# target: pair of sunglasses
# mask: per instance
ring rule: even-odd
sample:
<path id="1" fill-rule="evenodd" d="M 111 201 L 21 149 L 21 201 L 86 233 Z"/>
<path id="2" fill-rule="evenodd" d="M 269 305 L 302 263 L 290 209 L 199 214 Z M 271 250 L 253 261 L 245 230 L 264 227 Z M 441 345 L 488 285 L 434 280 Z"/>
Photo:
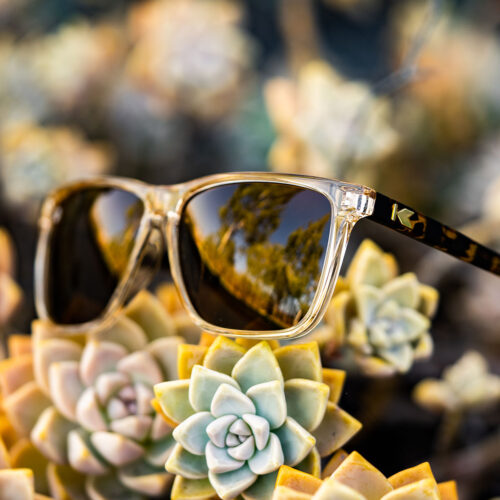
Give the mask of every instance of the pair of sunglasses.
<path id="1" fill-rule="evenodd" d="M 184 304 L 195 323 L 207 332 L 231 336 L 251 336 L 255 338 L 291 338 L 305 335 L 317 325 L 331 299 L 351 231 L 357 221 L 365 217 L 493 273 L 500 275 L 500 255 L 457 232 L 367 187 L 321 178 L 287 174 L 257 173 L 235 173 L 215 175 L 173 186 L 151 186 L 138 181 L 119 178 L 100 178 L 72 183 L 51 194 L 44 203 L 40 219 L 40 235 L 35 266 L 37 311 L 40 317 L 69 332 L 83 331 L 103 325 L 141 289 L 147 286 L 161 263 L 166 247 L 172 277 Z"/>

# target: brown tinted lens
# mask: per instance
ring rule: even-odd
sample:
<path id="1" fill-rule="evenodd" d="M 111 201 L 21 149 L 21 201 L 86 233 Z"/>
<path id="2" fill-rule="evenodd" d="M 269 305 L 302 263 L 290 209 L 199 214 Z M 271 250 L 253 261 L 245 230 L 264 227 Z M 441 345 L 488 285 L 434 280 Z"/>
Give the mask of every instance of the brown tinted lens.
<path id="1" fill-rule="evenodd" d="M 144 209 L 142 201 L 132 193 L 114 188 L 88 188 L 74 193 L 64 200 L 58 208 L 57 221 L 53 230 L 49 244 L 47 305 L 49 314 L 53 321 L 62 324 L 78 324 L 97 319 L 108 304 L 128 264 Z"/>
<path id="2" fill-rule="evenodd" d="M 227 328 L 247 330 L 276 330 L 296 325 L 307 313 L 316 292 L 327 249 L 331 218 L 331 205 L 326 197 L 313 190 L 276 183 L 246 182 L 215 187 L 195 195 L 186 205 L 180 222 L 179 245 L 182 274 L 189 298 L 201 318 L 214 325 Z"/>

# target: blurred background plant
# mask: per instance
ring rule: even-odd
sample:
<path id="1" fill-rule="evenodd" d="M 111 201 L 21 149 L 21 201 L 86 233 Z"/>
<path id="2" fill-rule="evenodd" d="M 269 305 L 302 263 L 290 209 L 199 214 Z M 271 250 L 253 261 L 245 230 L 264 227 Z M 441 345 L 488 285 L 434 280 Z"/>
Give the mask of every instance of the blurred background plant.
<path id="1" fill-rule="evenodd" d="M 3 328 L 10 332 L 26 330 L 35 315 L 32 288 L 37 206 L 47 191 L 67 180 L 98 173 L 125 175 L 155 183 L 178 182 L 210 173 L 239 170 L 268 170 L 302 172 L 366 183 L 464 231 L 487 244 L 500 248 L 500 39 L 500 9 L 496 0 L 171 0 L 74 0 L 43 2 L 36 0 L 0 1 L 0 225 L 11 234 L 17 259 L 0 247 L 0 315 L 19 301 L 20 283 L 25 299 Z M 355 229 L 346 258 L 346 271 L 359 243 L 368 237 L 397 260 L 399 274 L 414 273 L 411 290 L 430 285 L 441 297 L 432 320 L 432 351 L 428 342 L 425 359 L 415 364 L 416 341 L 387 344 L 383 363 L 392 376 L 374 379 L 350 367 L 342 407 L 362 421 L 365 429 L 353 441 L 353 446 L 389 474 L 430 458 L 437 479 L 457 478 L 462 499 L 482 499 L 500 495 L 498 428 L 500 407 L 493 405 L 488 412 L 468 414 L 445 452 L 442 447 L 443 417 L 418 406 L 411 397 L 414 386 L 423 379 L 437 378 L 469 349 L 482 353 L 492 373 L 500 373 L 500 289 L 497 279 L 363 221 Z M 158 297 L 190 342 L 196 342 L 199 333 L 179 307 L 170 288 L 160 288 Z M 347 281 L 338 290 L 350 305 L 342 318 L 351 332 L 356 313 L 353 286 Z M 427 319 L 418 337 L 428 339 L 430 309 L 424 312 L 418 304 L 413 309 Z M 367 354 L 371 342 L 362 342 L 356 351 L 359 359 L 375 357 Z M 328 363 L 336 367 L 343 359 L 327 355 Z M 399 346 L 399 356 L 387 358 Z M 402 279 L 393 272 L 388 281 Z"/>

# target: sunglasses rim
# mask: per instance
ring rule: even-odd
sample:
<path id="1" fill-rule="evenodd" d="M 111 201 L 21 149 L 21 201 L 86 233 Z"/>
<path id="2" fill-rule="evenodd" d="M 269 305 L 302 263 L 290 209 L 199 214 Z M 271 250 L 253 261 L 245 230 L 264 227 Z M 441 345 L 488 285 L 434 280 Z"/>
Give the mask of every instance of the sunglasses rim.
<path id="1" fill-rule="evenodd" d="M 291 174 L 276 174 L 264 172 L 243 172 L 231 174 L 218 174 L 171 186 L 161 186 L 149 185 L 138 180 L 114 177 L 89 178 L 63 186 L 48 196 L 42 207 L 39 223 L 40 231 L 35 262 L 35 302 L 38 316 L 52 327 L 69 334 L 77 334 L 106 327 L 127 301 L 134 274 L 140 269 L 141 259 L 153 231 L 160 230 L 168 253 L 172 278 L 185 308 L 194 323 L 205 332 L 232 337 L 242 337 L 258 339 L 276 339 L 297 338 L 310 332 L 320 321 L 332 296 L 349 236 L 353 226 L 361 218 L 372 214 L 376 192 L 364 186 L 334 180 Z M 191 301 L 183 278 L 180 260 L 179 238 L 179 225 L 186 206 L 194 196 L 214 188 L 232 184 L 258 182 L 291 185 L 315 191 L 324 196 L 330 203 L 331 213 L 327 250 L 314 298 L 307 313 L 297 324 L 287 328 L 272 330 L 246 330 L 221 327 L 208 322 L 199 315 Z M 127 267 L 102 313 L 94 320 L 77 324 L 60 324 L 52 319 L 48 307 L 48 282 L 47 278 L 50 240 L 56 224 L 57 209 L 64 200 L 74 193 L 87 188 L 118 188 L 135 195 L 144 203 L 144 210 Z M 347 196 L 342 193 L 355 193 L 356 203 Z"/>

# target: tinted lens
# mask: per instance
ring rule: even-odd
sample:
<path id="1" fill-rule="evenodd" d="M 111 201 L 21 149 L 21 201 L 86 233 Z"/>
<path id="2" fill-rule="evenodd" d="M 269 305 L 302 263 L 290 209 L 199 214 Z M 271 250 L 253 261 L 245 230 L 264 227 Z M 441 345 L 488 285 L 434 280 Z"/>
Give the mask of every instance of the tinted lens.
<path id="1" fill-rule="evenodd" d="M 74 193 L 64 200 L 58 208 L 57 219 L 49 244 L 48 292 L 47 301 L 49 315 L 53 321 L 62 324 L 78 324 L 97 319 L 108 304 L 127 266 L 144 209 L 142 201 L 132 193 L 114 188 L 88 188 Z"/>
<path id="2" fill-rule="evenodd" d="M 189 200 L 181 218 L 179 239 L 181 267 L 186 288 L 191 301 L 201 318 L 214 325 L 227 328 L 249 330 L 275 330 L 289 327 L 298 323 L 308 311 L 316 292 L 327 249 L 331 218 L 331 206 L 328 199 L 317 191 L 276 183 L 248 182 L 220 186 L 201 192 Z"/>

